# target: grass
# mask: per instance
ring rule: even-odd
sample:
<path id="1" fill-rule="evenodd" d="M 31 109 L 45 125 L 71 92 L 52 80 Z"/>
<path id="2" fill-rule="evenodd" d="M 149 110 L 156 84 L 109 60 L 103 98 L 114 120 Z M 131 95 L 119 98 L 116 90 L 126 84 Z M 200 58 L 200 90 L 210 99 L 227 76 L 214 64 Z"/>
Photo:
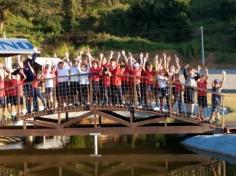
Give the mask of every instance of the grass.
<path id="1" fill-rule="evenodd" d="M 224 101 L 224 103 L 225 107 L 229 108 L 230 112 L 229 114 L 225 115 L 225 121 L 228 122 L 232 121 L 236 121 L 236 94 L 230 93 L 229 94 L 225 94 Z"/>

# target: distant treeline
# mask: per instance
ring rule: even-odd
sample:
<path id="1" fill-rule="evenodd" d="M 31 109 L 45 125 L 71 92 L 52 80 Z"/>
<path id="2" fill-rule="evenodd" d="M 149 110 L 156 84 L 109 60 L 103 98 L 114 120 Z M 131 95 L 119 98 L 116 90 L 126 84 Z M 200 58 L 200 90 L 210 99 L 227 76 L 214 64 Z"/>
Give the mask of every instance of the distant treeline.
<path id="1" fill-rule="evenodd" d="M 16 0 L 0 0 L 0 33 L 9 36 L 30 38 L 37 45 L 48 43 L 55 43 L 68 40 L 74 45 L 80 45 L 86 43 L 92 42 L 96 44 L 97 40 L 96 35 L 107 34 L 111 36 L 126 37 L 138 37 L 153 42 L 162 42 L 173 43 L 190 42 L 194 39 L 196 31 L 196 21 L 202 20 L 203 21 L 210 17 L 213 20 L 220 20 L 227 21 L 235 19 L 236 13 L 236 0 L 146 0 L 26 0 L 22 1 Z M 105 40 L 106 38 L 101 38 Z"/>

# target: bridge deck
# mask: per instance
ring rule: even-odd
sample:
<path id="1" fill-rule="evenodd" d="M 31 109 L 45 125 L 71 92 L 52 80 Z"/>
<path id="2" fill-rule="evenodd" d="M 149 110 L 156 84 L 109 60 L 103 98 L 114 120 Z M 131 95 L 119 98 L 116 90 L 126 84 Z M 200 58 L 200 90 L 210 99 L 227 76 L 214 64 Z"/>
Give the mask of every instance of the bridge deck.
<path id="1" fill-rule="evenodd" d="M 41 111 L 38 101 L 39 97 L 32 97 L 30 90 L 24 88 L 25 97 L 19 97 L 19 87 L 14 87 L 6 88 L 0 91 L 17 93 L 17 97 L 7 97 L 9 101 L 13 98 L 12 102 L 16 104 L 17 123 L 12 119 L 4 120 L 5 114 L 1 114 L 0 133 L 3 136 L 43 136 L 60 135 L 64 136 L 71 135 L 86 135 L 91 133 L 114 134 L 184 134 L 221 133 L 235 129 L 231 126 L 225 130 L 224 115 L 225 108 L 223 102 L 224 96 L 220 95 L 223 101 L 217 110 L 221 116 L 221 121 L 217 124 L 213 124 L 201 122 L 197 116 L 198 112 L 198 102 L 196 97 L 191 104 L 179 103 L 183 99 L 190 98 L 180 96 L 180 100 L 176 101 L 176 96 L 173 92 L 173 83 L 168 83 L 166 95 L 161 98 L 160 90 L 156 89 L 152 90 L 147 89 L 138 90 L 134 80 L 138 78 L 127 75 L 131 82 L 125 88 L 129 91 L 122 97 L 116 91 L 112 92 L 116 95 L 108 97 L 108 101 L 104 97 L 106 93 L 103 86 L 99 87 L 99 91 L 95 92 L 92 81 L 90 79 L 86 92 L 79 90 L 75 95 L 71 95 L 70 89 L 66 90 L 59 86 L 55 86 L 48 98 L 46 93 L 43 96 L 42 101 L 46 109 Z M 210 117 L 211 105 L 207 104 L 206 113 L 199 113 L 207 119 Z M 30 87 L 33 83 L 25 83 L 22 87 Z M 26 102 L 20 110 L 21 98 Z M 213 92 L 204 90 L 209 98 Z M 45 99 L 50 104 L 50 108 L 45 106 Z M 194 87 L 194 94 L 197 94 L 199 90 Z M 26 114 L 23 113 L 23 108 L 30 112 Z M 52 80 L 56 83 L 59 78 L 56 77 Z M 34 105 L 33 112 L 29 105 Z M 77 91 L 81 87 L 75 87 Z M 192 106 L 190 111 L 188 105 Z M 122 102 L 117 100 L 122 98 Z M 87 123 L 82 123 L 87 119 Z M 70 85 L 70 82 L 65 83 Z M 12 115 L 12 112 L 7 115 Z"/>

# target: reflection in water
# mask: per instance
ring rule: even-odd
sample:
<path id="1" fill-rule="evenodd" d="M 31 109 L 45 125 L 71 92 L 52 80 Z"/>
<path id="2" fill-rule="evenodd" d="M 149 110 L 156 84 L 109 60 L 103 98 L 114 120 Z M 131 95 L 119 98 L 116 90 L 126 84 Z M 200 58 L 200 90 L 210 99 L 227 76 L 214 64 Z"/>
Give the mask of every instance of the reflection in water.
<path id="1" fill-rule="evenodd" d="M 87 176 L 128 176 L 151 175 L 158 175 L 162 176 L 167 175 L 184 176 L 182 175 L 191 176 L 223 176 L 225 172 L 225 162 L 223 161 L 210 160 L 202 157 L 202 162 L 198 156 L 198 161 L 194 161 L 195 156 L 191 154 L 182 156 L 180 155 L 174 155 L 171 157 L 167 155 L 156 155 L 156 160 L 155 157 L 146 158 L 150 156 L 146 156 L 132 155 L 127 161 L 119 156 L 117 155 L 118 159 L 116 159 L 116 155 L 110 156 L 105 156 L 101 158 L 91 158 L 88 156 L 81 156 L 81 159 L 76 159 L 72 156 L 64 155 L 64 156 L 60 155 L 59 160 L 57 161 L 51 156 L 40 155 L 36 156 L 24 156 L 25 161 L 19 159 L 23 156 L 13 157 L 4 157 L 5 161 L 1 165 L 0 171 L 0 175 L 18 176 L 22 175 L 26 176 L 39 176 L 43 175 L 48 176 L 56 175 L 61 176 L 76 176 L 80 175 Z M 44 161 L 40 158 L 38 162 L 36 158 L 41 156 L 47 160 Z M 186 161 L 187 158 L 194 158 L 190 161 Z M 179 161 L 175 160 L 178 156 Z M 52 157 L 52 160 L 48 159 Z"/>
<path id="2" fill-rule="evenodd" d="M 93 138 L 90 136 L 63 138 L 52 138 L 48 139 L 42 143 L 35 142 L 29 148 L 28 144 L 19 150 L 8 150 L 0 151 L 0 176 L 85 176 L 139 176 L 143 175 L 150 176 L 154 175 L 167 176 L 233 176 L 235 172 L 232 165 L 228 165 L 225 161 L 216 160 L 206 156 L 195 154 L 183 148 L 183 146 L 179 145 L 179 138 L 171 136 L 159 135 L 142 135 L 138 136 L 101 136 L 99 139 L 99 152 L 103 155 L 100 157 L 91 157 L 90 155 L 93 151 Z M 47 150 L 40 150 L 40 148 L 46 149 L 48 147 L 62 148 L 61 149 Z"/>

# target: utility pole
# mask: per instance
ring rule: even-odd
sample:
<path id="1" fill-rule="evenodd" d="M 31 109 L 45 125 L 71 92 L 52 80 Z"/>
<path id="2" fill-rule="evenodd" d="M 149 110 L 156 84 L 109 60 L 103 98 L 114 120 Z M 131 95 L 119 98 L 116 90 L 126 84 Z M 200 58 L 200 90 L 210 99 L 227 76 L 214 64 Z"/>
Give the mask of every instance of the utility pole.
<path id="1" fill-rule="evenodd" d="M 204 38 L 203 27 L 202 26 L 200 27 L 201 31 L 201 52 L 202 62 L 202 66 L 205 66 L 205 57 L 204 44 Z"/>

